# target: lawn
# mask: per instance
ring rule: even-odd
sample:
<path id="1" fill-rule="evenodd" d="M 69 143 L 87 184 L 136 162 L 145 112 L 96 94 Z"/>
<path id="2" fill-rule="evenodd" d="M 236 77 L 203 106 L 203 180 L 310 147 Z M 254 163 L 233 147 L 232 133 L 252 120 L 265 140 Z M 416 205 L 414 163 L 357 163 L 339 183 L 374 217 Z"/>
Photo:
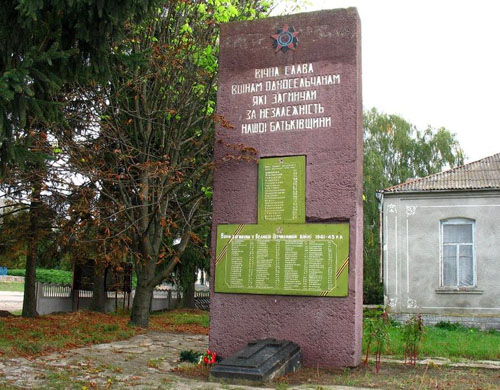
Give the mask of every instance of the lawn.
<path id="1" fill-rule="evenodd" d="M 39 354 L 61 349 L 128 338 L 144 330 L 128 326 L 129 313 L 105 314 L 81 311 L 82 312 L 48 315 L 34 319 L 26 319 L 18 317 L 4 318 L 0 319 L 0 355 Z M 500 360 L 500 332 L 496 331 L 487 332 L 453 325 L 446 327 L 425 327 L 419 354 L 420 357 L 443 357 L 456 361 L 461 359 L 480 360 Z M 187 332 L 198 334 L 209 334 L 209 314 L 203 311 L 186 309 L 155 313 L 150 316 L 150 328 L 159 331 Z M 403 329 L 401 325 L 393 324 L 388 328 L 389 342 L 384 354 L 402 359 L 404 355 Z M 363 345 L 363 354 L 367 351 Z M 23 338 L 19 342 L 21 334 Z"/>
<path id="2" fill-rule="evenodd" d="M 414 390 L 496 390 L 500 388 L 500 377 L 497 370 L 462 368 L 454 368 L 443 366 L 405 366 L 401 364 L 387 364 L 383 363 L 379 373 L 377 374 L 373 365 L 361 365 L 357 368 L 339 369 L 325 369 L 303 368 L 295 373 L 280 379 L 274 388 L 279 389 L 290 389 L 295 385 L 307 383 L 313 389 L 322 389 L 322 385 L 337 385 L 385 389 Z"/>
<path id="3" fill-rule="evenodd" d="M 31 357 L 91 344 L 107 342 L 129 338 L 145 330 L 128 326 L 129 313 L 103 314 L 84 311 L 80 312 L 42 316 L 36 319 L 25 319 L 18 317 L 0 318 L 0 356 L 9 357 L 22 356 Z M 372 363 L 349 369 L 339 369 L 303 368 L 273 384 L 276 389 L 289 389 L 298 384 L 307 384 L 316 389 L 321 389 L 323 385 L 340 385 L 395 389 L 450 389 L 459 390 L 474 389 L 491 390 L 500 388 L 500 373 L 496 370 L 461 368 L 431 365 L 416 367 L 383 362 L 378 375 Z M 484 332 L 453 325 L 440 328 L 426 326 L 420 356 L 448 357 L 455 361 L 462 358 L 479 359 L 500 359 L 500 332 Z M 208 334 L 209 328 L 209 316 L 207 312 L 186 309 L 151 314 L 150 326 L 152 330 Z M 402 327 L 394 324 L 389 327 L 390 342 L 387 354 L 402 358 Z M 208 370 L 198 366 L 190 366 L 174 370 L 179 375 L 208 381 Z M 149 360 L 148 365 L 149 369 L 155 369 L 155 360 Z M 71 381 L 59 378 L 62 382 L 65 386 Z"/>
<path id="4" fill-rule="evenodd" d="M 41 317 L 33 319 L 17 317 L 0 318 L 0 356 L 35 356 L 91 344 L 101 343 L 130 338 L 130 337 L 142 331 L 140 329 L 127 326 L 128 318 L 124 316 L 112 316 L 98 313 L 79 311 L 80 312 L 40 316 Z"/>
<path id="5" fill-rule="evenodd" d="M 150 318 L 150 326 L 152 330 L 167 331 L 172 331 L 185 333 L 202 334 L 208 335 L 209 331 L 209 312 L 192 309 L 178 309 L 180 310 L 175 310 L 164 312 L 153 313 Z"/>
<path id="6" fill-rule="evenodd" d="M 466 359 L 475 360 L 500 360 L 500 332 L 495 330 L 487 332 L 473 328 L 469 328 L 458 326 L 454 329 L 440 328 L 432 326 L 425 327 L 421 346 L 419 356 L 432 357 L 441 357 L 448 358 L 452 360 Z M 391 327 L 389 331 L 390 344 L 386 353 L 401 358 L 404 356 L 403 334 L 403 326 Z"/>
<path id="7" fill-rule="evenodd" d="M 327 369 L 307 367 L 302 367 L 297 371 L 276 380 L 273 384 L 275 390 L 291 390 L 301 385 L 308 389 L 315 390 L 323 390 L 325 385 L 332 386 L 353 386 L 353 390 L 360 387 L 367 388 L 409 390 L 498 390 L 500 386 L 500 375 L 498 371 L 489 369 L 454 368 L 445 366 L 430 365 L 422 366 L 408 366 L 401 364 L 391 364 L 383 363 L 378 375 L 373 364 L 361 365 L 355 368 L 335 369 Z M 185 366 L 174 370 L 178 375 L 188 378 L 209 381 L 209 369 L 202 366 Z"/>
<path id="8" fill-rule="evenodd" d="M 447 358 L 453 361 L 457 361 L 465 359 L 472 360 L 500 360 L 500 331 L 496 330 L 484 331 L 474 328 L 469 328 L 456 323 L 442 322 L 434 326 L 424 326 L 423 331 L 422 340 L 419 346 L 418 357 L 438 357 Z M 401 324 L 389 319 L 387 328 L 388 340 L 384 349 L 383 355 L 392 357 L 398 359 L 404 359 L 404 332 L 405 324 Z M 364 322 L 363 353 L 366 354 L 366 345 L 368 330 L 368 321 L 378 318 L 382 315 L 383 309 L 380 308 L 376 309 L 364 309 Z M 370 350 L 373 351 L 373 345 Z"/>
<path id="9" fill-rule="evenodd" d="M 16 282 L 0 282 L 0 291 L 12 291 L 23 292 L 24 290 L 24 283 Z"/>
<path id="10" fill-rule="evenodd" d="M 0 318 L 0 356 L 10 357 L 19 356 L 36 356 L 53 352 L 92 344 L 105 343 L 113 341 L 126 339 L 145 331 L 140 328 L 129 326 L 129 313 L 109 314 L 104 314 L 87 311 L 77 311 L 79 312 L 47 315 L 32 319 L 17 317 Z M 208 313 L 196 310 L 176 310 L 151 315 L 150 328 L 159 331 L 166 331 L 208 334 Z"/>
<path id="11" fill-rule="evenodd" d="M 73 274 L 71 271 L 58 270 L 54 269 L 48 269 L 36 268 L 36 277 L 37 281 L 42 283 L 61 284 L 68 285 L 72 284 Z M 25 269 L 8 269 L 8 275 L 13 276 L 25 276 Z"/>

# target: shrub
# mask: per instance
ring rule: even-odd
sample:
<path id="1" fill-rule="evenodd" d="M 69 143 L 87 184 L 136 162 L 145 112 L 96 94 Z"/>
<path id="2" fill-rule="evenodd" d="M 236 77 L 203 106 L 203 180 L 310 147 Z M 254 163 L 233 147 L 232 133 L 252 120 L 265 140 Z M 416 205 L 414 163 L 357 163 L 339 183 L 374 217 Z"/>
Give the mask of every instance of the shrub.
<path id="1" fill-rule="evenodd" d="M 413 316 L 406 322 L 403 331 L 404 352 L 405 365 L 409 359 L 409 365 L 416 365 L 420 343 L 424 332 L 424 327 L 422 317 L 419 313 L 419 315 Z"/>
<path id="2" fill-rule="evenodd" d="M 8 269 L 8 275 L 13 276 L 25 276 L 25 270 L 23 269 Z"/>
<path id="3" fill-rule="evenodd" d="M 180 352 L 180 361 L 183 362 L 188 362 L 193 363 L 195 364 L 199 362 L 200 358 L 203 354 L 199 352 L 195 352 L 191 350 L 184 350 Z"/>
<path id="4" fill-rule="evenodd" d="M 36 277 L 38 282 L 44 283 L 57 284 L 71 285 L 73 276 L 72 272 L 59 270 L 37 268 L 36 273 Z M 17 276 L 25 276 L 25 269 L 8 269 L 8 275 Z"/>
<path id="5" fill-rule="evenodd" d="M 462 330 L 466 328 L 462 325 L 458 323 L 454 323 L 447 321 L 439 321 L 441 322 L 436 323 L 435 327 L 441 329 L 454 331 L 457 330 Z"/>
<path id="6" fill-rule="evenodd" d="M 374 282 L 369 280 L 365 280 L 363 288 L 363 304 L 383 304 L 384 300 L 383 295 L 383 284 L 378 282 Z"/>
<path id="7" fill-rule="evenodd" d="M 381 306 L 379 306 L 375 308 L 364 308 L 363 311 L 363 316 L 365 319 L 370 318 L 377 318 L 381 316 L 384 312 L 385 311 L 383 307 Z"/>
<path id="8" fill-rule="evenodd" d="M 384 311 L 380 315 L 365 319 L 366 352 L 365 363 L 367 365 L 371 346 L 373 346 L 376 360 L 376 372 L 379 373 L 381 360 L 381 356 L 385 349 L 389 341 L 388 329 L 390 325 L 390 317 L 388 313 Z"/>

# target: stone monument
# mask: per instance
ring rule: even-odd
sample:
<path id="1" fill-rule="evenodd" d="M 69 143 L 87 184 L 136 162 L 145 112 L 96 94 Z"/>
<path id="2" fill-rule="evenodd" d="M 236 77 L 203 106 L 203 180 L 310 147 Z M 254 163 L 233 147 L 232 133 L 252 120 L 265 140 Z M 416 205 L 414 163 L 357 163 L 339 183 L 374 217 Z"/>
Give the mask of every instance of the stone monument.
<path id="1" fill-rule="evenodd" d="M 362 321 L 363 240 L 362 189 L 362 113 L 361 90 L 360 23 L 355 7 L 221 25 L 217 111 L 221 119 L 216 131 L 213 227 L 212 234 L 210 348 L 225 358 L 243 348 L 249 341 L 269 338 L 290 340 L 300 346 L 305 366 L 341 367 L 358 365 L 361 359 Z M 244 150 L 256 152 L 253 160 L 235 158 Z"/>

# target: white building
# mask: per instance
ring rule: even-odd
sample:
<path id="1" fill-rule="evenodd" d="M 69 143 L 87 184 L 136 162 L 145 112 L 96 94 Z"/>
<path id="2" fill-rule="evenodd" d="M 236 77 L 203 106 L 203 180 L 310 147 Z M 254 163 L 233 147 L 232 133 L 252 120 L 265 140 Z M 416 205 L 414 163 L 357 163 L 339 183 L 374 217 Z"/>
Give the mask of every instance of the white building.
<path id="1" fill-rule="evenodd" d="M 452 321 L 485 328 L 500 328 L 500 153 L 475 162 L 423 178 L 410 181 L 382 190 L 382 227 L 384 292 L 385 302 L 397 319 L 404 320 L 414 314 L 421 313 L 428 324 L 443 321 Z"/>

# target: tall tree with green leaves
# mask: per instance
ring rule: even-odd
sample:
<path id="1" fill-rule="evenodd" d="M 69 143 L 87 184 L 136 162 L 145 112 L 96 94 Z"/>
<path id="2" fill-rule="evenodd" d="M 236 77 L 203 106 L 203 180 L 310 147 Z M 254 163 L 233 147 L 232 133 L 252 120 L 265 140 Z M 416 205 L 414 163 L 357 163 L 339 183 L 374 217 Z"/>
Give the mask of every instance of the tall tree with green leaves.
<path id="1" fill-rule="evenodd" d="M 202 271 L 207 275 L 210 269 L 210 226 L 208 225 L 203 228 L 198 229 L 196 233 L 196 240 L 192 240 L 188 245 L 182 254 L 180 261 L 175 270 L 173 279 L 177 287 L 183 292 L 181 304 L 183 308 L 195 308 L 195 284 L 198 278 L 199 272 Z M 209 207 L 211 214 L 211 205 L 208 201 L 204 203 Z"/>
<path id="2" fill-rule="evenodd" d="M 181 260 L 188 243 L 199 240 L 199 231 L 210 224 L 210 215 L 207 211 L 213 168 L 213 155 L 217 62 L 219 23 L 237 19 L 257 17 L 267 9 L 267 5 L 255 0 L 214 0 L 203 2 L 168 0 L 154 17 L 141 24 L 129 22 L 126 38 L 114 41 L 113 50 L 119 63 L 107 83 L 98 86 L 90 92 L 98 106 L 92 111 L 99 114 L 95 124 L 89 123 L 83 138 L 69 138 L 64 145 L 71 145 L 72 163 L 99 191 L 108 210 L 107 217 L 100 220 L 100 225 L 109 227 L 102 238 L 115 243 L 134 263 L 137 276 L 137 284 L 131 315 L 131 324 L 148 327 L 151 299 L 154 287 L 167 278 Z"/>
<path id="3" fill-rule="evenodd" d="M 29 150 L 30 142 L 16 143 L 17 135 L 28 132 L 30 122 L 36 121 L 35 127 L 49 126 L 63 120 L 62 106 L 53 99 L 62 88 L 76 81 L 91 80 L 110 73 L 110 40 L 121 33 L 123 22 L 133 17 L 139 19 L 149 12 L 158 1 L 152 0 L 131 0 L 109 1 L 79 0 L 3 0 L 0 18 L 0 112 L 0 162 L 4 166 L 8 163 L 22 164 Z"/>
<path id="4" fill-rule="evenodd" d="M 376 191 L 404 182 L 408 179 L 427 176 L 464 163 L 464 154 L 454 134 L 444 128 L 434 129 L 430 127 L 422 131 L 399 116 L 380 113 L 374 108 L 364 113 L 364 270 L 364 295 L 366 303 L 383 303 L 382 287 L 379 277 L 379 217 L 378 202 L 376 196 Z"/>
<path id="5" fill-rule="evenodd" d="M 4 185 L 6 175 L 17 169 L 17 174 L 24 172 L 23 182 L 29 183 L 29 231 L 23 316 L 31 317 L 36 315 L 35 298 L 35 270 L 40 227 L 38 222 L 47 170 L 47 141 L 51 134 L 66 126 L 64 110 L 60 100 L 60 93 L 71 88 L 74 83 L 89 83 L 110 73 L 110 40 L 120 35 L 123 22 L 133 17 L 139 19 L 151 10 L 156 0 L 95 1 L 89 0 L 3 0 L 0 16 L 0 122 L 0 176 Z"/>

